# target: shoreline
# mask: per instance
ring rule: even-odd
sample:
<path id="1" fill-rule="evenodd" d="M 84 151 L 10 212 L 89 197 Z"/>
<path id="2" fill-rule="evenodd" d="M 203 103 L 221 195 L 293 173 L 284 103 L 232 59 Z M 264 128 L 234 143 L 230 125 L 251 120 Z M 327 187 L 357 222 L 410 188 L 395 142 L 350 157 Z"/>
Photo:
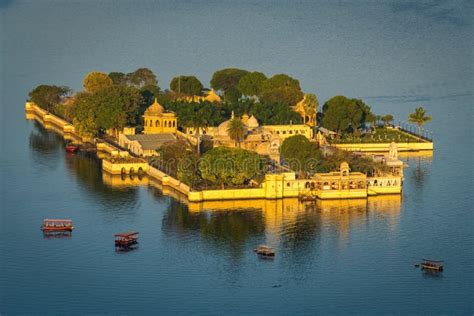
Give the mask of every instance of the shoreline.
<path id="1" fill-rule="evenodd" d="M 35 119 L 46 128 L 59 133 L 67 140 L 73 140 L 81 142 L 90 142 L 97 146 L 97 157 L 102 160 L 102 170 L 112 175 L 129 174 L 137 172 L 144 173 L 151 178 L 158 180 L 163 187 L 168 187 L 180 194 L 186 196 L 188 202 L 226 201 L 236 201 L 241 200 L 245 201 L 258 199 L 277 200 L 289 198 L 309 197 L 313 200 L 329 200 L 366 199 L 370 196 L 401 194 L 402 188 L 403 176 L 366 177 L 366 175 L 357 179 L 350 173 L 346 176 L 337 176 L 337 181 L 345 183 L 346 187 L 339 188 L 339 183 L 336 189 L 327 189 L 325 181 L 323 189 L 323 183 L 314 179 L 296 179 L 294 173 L 266 174 L 264 180 L 259 187 L 249 188 L 208 190 L 194 191 L 187 185 L 150 165 L 144 160 L 140 158 L 133 158 L 134 162 L 126 159 L 134 157 L 128 151 L 124 151 L 101 139 L 83 138 L 76 133 L 72 124 L 52 114 L 31 102 L 26 102 L 25 107 L 26 119 L 31 120 Z M 376 145 L 383 146 L 388 152 L 388 144 L 381 143 Z M 347 184 L 358 181 L 359 185 L 350 186 Z M 100 157 L 99 152 L 104 152 L 108 155 Z"/>

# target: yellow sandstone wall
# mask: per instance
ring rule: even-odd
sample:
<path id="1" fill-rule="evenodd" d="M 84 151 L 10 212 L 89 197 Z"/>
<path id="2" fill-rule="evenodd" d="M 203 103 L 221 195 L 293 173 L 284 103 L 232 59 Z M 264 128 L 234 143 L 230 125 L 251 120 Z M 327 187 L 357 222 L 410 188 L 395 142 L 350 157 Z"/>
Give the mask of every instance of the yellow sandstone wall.
<path id="1" fill-rule="evenodd" d="M 103 159 L 102 162 L 102 169 L 107 172 L 113 175 L 116 174 L 122 174 L 123 169 L 125 174 L 136 173 L 140 172 L 140 167 L 143 173 L 145 173 L 148 169 L 148 163 L 144 161 L 142 162 L 125 162 L 121 163 L 117 162 L 112 163 L 111 161 L 107 159 Z M 133 167 L 133 171 L 132 173 L 132 169 Z"/>
<path id="2" fill-rule="evenodd" d="M 388 152 L 390 148 L 390 143 L 351 143 L 349 144 L 334 144 L 335 147 L 344 150 L 350 151 L 373 152 Z M 414 151 L 433 150 L 433 142 L 421 142 L 419 143 L 397 143 L 397 147 L 398 151 Z"/>

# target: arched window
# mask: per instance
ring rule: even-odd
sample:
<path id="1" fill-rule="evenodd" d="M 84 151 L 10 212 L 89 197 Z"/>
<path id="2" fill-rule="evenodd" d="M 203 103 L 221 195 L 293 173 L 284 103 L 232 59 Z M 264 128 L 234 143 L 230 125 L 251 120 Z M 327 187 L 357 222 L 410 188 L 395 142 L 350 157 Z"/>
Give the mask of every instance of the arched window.
<path id="1" fill-rule="evenodd" d="M 176 127 L 176 121 L 173 121 L 173 127 Z M 205 133 L 204 132 L 204 134 L 205 134 Z"/>
<path id="2" fill-rule="evenodd" d="M 167 127 L 167 121 L 164 121 L 164 127 Z"/>
<path id="3" fill-rule="evenodd" d="M 144 125 L 146 128 L 147 124 L 147 120 L 144 120 Z"/>
<path id="4" fill-rule="evenodd" d="M 160 120 L 156 120 L 155 125 L 155 127 L 159 127 L 160 126 L 159 121 Z"/>

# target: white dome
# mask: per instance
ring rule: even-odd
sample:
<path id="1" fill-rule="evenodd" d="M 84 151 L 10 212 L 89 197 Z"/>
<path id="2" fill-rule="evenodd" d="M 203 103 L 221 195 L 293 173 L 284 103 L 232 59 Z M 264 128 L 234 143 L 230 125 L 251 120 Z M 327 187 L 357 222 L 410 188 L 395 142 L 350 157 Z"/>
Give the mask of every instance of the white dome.
<path id="1" fill-rule="evenodd" d="M 220 124 L 219 125 L 217 129 L 217 134 L 220 136 L 226 136 L 228 135 L 227 131 L 230 120 L 226 120 Z"/>
<path id="2" fill-rule="evenodd" d="M 247 125 L 249 129 L 254 129 L 260 126 L 259 125 L 259 124 L 257 119 L 252 115 L 247 121 L 247 122 L 246 126 Z"/>

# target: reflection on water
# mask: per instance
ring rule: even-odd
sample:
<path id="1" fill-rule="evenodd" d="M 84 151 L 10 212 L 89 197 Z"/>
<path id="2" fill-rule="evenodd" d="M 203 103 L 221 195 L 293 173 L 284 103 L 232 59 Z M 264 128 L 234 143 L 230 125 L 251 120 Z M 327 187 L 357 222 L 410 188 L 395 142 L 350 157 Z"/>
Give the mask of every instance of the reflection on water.
<path id="1" fill-rule="evenodd" d="M 81 183 L 81 187 L 95 198 L 99 198 L 102 203 L 112 208 L 118 206 L 128 205 L 131 210 L 137 202 L 137 190 L 130 185 L 126 185 L 117 187 L 111 187 L 105 184 L 110 179 L 103 177 L 102 173 L 100 160 L 93 154 L 80 152 L 76 154 L 71 154 L 64 151 L 65 142 L 61 136 L 44 128 L 42 125 L 34 120 L 34 128 L 30 135 L 30 148 L 33 154 L 32 156 L 36 163 L 42 168 L 46 168 L 50 170 L 56 169 L 64 159 L 64 164 L 69 176 L 73 177 Z"/>
<path id="2" fill-rule="evenodd" d="M 148 177 L 146 175 L 128 174 L 114 175 L 104 171 L 102 174 L 102 179 L 103 183 L 111 187 L 118 188 L 135 187 L 148 185 L 149 181 Z"/>
<path id="3" fill-rule="evenodd" d="M 317 248 L 312 245 L 319 240 L 321 234 L 327 233 L 335 236 L 342 241 L 347 239 L 351 229 L 357 229 L 366 225 L 372 220 L 386 222 L 389 231 L 395 231 L 399 221 L 401 195 L 373 197 L 368 199 L 342 200 L 320 200 L 310 203 L 302 203 L 296 199 L 268 200 L 260 199 L 256 200 L 214 201 L 185 204 L 172 200 L 163 221 L 166 232 L 184 236 L 190 231 L 198 232 L 203 238 L 232 247 L 235 256 L 244 251 L 244 245 L 249 240 L 256 240 L 277 248 L 282 248 L 286 251 L 295 253 L 312 251 Z"/>
<path id="4" fill-rule="evenodd" d="M 209 243 L 220 249 L 225 249 L 235 258 L 241 257 L 246 250 L 244 246 L 249 239 L 264 236 L 265 228 L 264 218 L 261 211 L 254 209 L 234 209 L 230 211 L 214 212 L 189 212 L 186 205 L 175 200 L 172 200 L 163 219 L 162 226 L 165 233 L 170 233 L 187 236 L 189 232 L 198 232 L 205 242 Z"/>
<path id="5" fill-rule="evenodd" d="M 102 200 L 113 209 L 114 206 L 123 206 L 124 202 L 130 209 L 134 209 L 134 206 L 137 202 L 137 190 L 132 187 L 111 188 L 102 182 L 102 174 L 100 160 L 95 157 L 94 154 L 85 154 L 81 153 L 76 155 L 67 155 L 65 161 L 65 165 L 70 175 L 74 177 L 83 184 L 81 187 L 88 191 L 92 195 Z"/>
<path id="6" fill-rule="evenodd" d="M 72 237 L 72 232 L 70 231 L 44 231 L 43 234 L 43 238 L 45 239 L 64 238 L 68 238 Z"/>
<path id="7" fill-rule="evenodd" d="M 39 168 L 45 168 L 48 170 L 52 170 L 56 169 L 62 153 L 58 149 L 64 147 L 64 142 L 62 137 L 45 129 L 42 125 L 35 121 L 34 122 L 35 127 L 30 134 L 29 139 L 29 145 L 32 158 Z"/>

